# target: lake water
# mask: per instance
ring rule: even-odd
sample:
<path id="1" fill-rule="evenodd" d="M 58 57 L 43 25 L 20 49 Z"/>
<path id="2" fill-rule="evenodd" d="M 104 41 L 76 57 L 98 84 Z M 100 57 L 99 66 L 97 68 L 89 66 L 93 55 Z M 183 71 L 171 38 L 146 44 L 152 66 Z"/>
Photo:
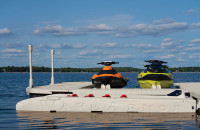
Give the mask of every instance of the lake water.
<path id="1" fill-rule="evenodd" d="M 200 115 L 192 114 L 169 114 L 131 113 L 73 113 L 64 113 L 34 112 L 16 112 L 15 107 L 16 103 L 20 101 L 28 98 L 25 90 L 29 83 L 29 73 L 0 73 L 0 129 L 64 129 L 122 129 L 200 129 Z M 55 73 L 55 82 L 57 83 L 61 82 L 84 81 L 91 81 L 91 78 L 94 73 Z M 200 73 L 174 73 L 175 82 L 200 82 Z M 34 82 L 34 86 L 50 84 L 51 73 L 33 73 Z M 122 73 L 123 76 L 129 78 L 129 80 L 127 88 L 134 88 L 138 87 L 137 80 L 137 73 Z"/>

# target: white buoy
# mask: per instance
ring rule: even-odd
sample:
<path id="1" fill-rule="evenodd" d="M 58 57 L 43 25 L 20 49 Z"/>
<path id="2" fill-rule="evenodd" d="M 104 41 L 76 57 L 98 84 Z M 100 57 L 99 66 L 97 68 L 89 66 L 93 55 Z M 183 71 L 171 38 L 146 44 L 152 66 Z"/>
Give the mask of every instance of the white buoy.
<path id="1" fill-rule="evenodd" d="M 33 83 L 32 72 L 32 45 L 28 45 L 29 49 L 29 62 L 30 68 L 29 66 L 30 70 L 30 73 L 29 86 L 31 89 L 33 87 Z"/>
<path id="2" fill-rule="evenodd" d="M 51 54 L 52 62 L 52 71 L 51 84 L 52 86 L 54 83 L 54 50 L 51 50 Z"/>

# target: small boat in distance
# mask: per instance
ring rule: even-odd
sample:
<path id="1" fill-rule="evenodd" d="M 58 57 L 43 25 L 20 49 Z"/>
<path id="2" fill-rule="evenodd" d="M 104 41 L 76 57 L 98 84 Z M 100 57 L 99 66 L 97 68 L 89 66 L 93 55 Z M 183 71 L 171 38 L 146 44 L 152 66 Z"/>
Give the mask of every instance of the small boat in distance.
<path id="1" fill-rule="evenodd" d="M 121 88 L 127 85 L 127 83 L 128 79 L 125 79 L 120 73 L 116 73 L 118 72 L 113 68 L 110 66 L 113 64 L 119 64 L 119 62 L 109 61 L 103 61 L 105 62 L 96 63 L 99 64 L 105 65 L 104 67 L 98 74 L 94 74 L 92 78 L 92 84 L 97 88 L 101 88 L 102 85 L 110 85 L 110 88 Z"/>
<path id="2" fill-rule="evenodd" d="M 150 88 L 154 89 L 169 88 L 171 87 L 174 81 L 172 71 L 171 73 L 168 69 L 167 71 L 168 65 L 162 65 L 167 63 L 167 62 L 156 60 L 147 60 L 149 61 L 144 61 L 150 63 L 150 65 L 145 65 L 143 66 L 147 68 L 146 69 L 142 71 L 138 74 L 138 83 L 141 88 Z"/>

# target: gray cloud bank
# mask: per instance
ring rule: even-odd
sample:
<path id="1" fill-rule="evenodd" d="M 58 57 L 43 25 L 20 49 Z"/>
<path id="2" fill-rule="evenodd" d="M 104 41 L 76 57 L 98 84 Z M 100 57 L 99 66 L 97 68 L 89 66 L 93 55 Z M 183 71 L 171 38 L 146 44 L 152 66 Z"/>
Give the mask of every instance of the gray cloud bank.
<path id="1" fill-rule="evenodd" d="M 47 35 L 56 36 L 76 36 L 85 35 L 90 33 L 94 33 L 98 35 L 104 35 L 111 34 L 115 36 L 116 37 L 126 37 L 145 36 L 161 36 L 173 33 L 178 32 L 184 31 L 192 29 L 200 28 L 200 23 L 195 23 L 189 24 L 186 22 L 176 22 L 174 19 L 168 18 L 164 19 L 158 20 L 150 24 L 141 24 L 143 23 L 132 25 L 133 26 L 122 27 L 118 27 L 110 26 L 105 24 L 91 25 L 85 27 L 77 28 L 66 28 L 60 25 L 53 26 L 49 25 L 50 26 L 42 27 L 37 29 L 32 32 L 36 35 L 40 35 L 43 36 Z"/>

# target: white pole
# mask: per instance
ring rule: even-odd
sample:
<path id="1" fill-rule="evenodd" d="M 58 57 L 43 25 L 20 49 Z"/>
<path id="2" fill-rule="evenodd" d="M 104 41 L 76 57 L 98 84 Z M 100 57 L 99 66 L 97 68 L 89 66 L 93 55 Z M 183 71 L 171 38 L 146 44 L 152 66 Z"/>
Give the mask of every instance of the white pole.
<path id="1" fill-rule="evenodd" d="M 29 61 L 30 69 L 30 73 L 29 86 L 31 89 L 33 87 L 33 83 L 32 72 L 32 45 L 28 45 L 29 49 Z"/>
<path id="2" fill-rule="evenodd" d="M 51 54 L 52 62 L 52 71 L 51 84 L 52 86 L 54 83 L 54 50 L 51 50 Z"/>

